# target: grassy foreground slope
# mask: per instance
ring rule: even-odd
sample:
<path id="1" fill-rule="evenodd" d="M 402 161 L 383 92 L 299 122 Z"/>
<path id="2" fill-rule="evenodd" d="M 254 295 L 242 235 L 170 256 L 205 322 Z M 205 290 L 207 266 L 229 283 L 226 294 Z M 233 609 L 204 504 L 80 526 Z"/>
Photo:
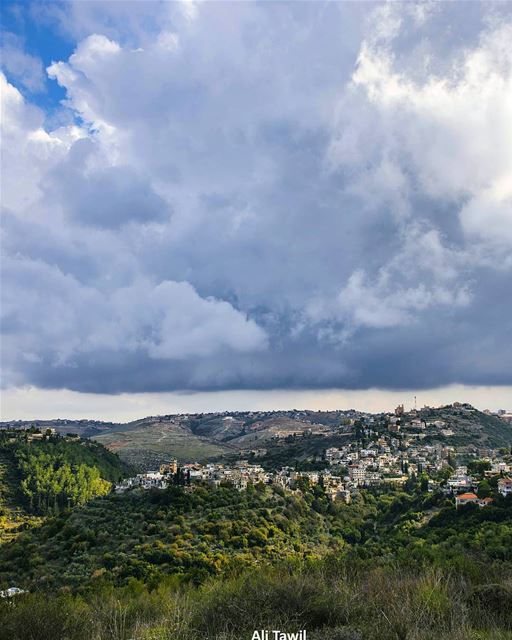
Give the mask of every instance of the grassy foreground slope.
<path id="1" fill-rule="evenodd" d="M 283 562 L 278 566 L 257 568 L 225 580 L 213 579 L 198 587 L 163 584 L 152 590 L 136 582 L 122 589 L 99 588 L 83 597 L 62 593 L 50 597 L 37 593 L 20 596 L 10 603 L 0 602 L 0 637 L 25 640 L 249 640 L 255 629 L 276 629 L 293 633 L 306 628 L 308 640 L 509 640 L 512 636 L 512 593 L 510 581 L 491 582 L 483 576 L 480 580 L 469 580 L 460 573 L 432 568 L 416 571 L 397 565 L 350 565 L 330 557 L 321 561 L 306 563 Z"/>

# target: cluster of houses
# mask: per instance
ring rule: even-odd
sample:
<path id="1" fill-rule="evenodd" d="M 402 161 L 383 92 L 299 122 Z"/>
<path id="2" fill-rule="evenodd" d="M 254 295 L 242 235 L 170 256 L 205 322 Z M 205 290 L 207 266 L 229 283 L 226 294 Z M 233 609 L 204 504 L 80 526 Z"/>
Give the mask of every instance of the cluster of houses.
<path id="1" fill-rule="evenodd" d="M 404 484 L 411 475 L 424 472 L 428 475 L 447 466 L 443 451 L 428 449 L 396 454 L 381 449 L 390 449 L 381 442 L 380 449 L 371 448 L 352 451 L 353 445 L 340 449 L 329 448 L 325 452 L 325 460 L 332 465 L 321 471 L 299 471 L 287 466 L 275 472 L 266 471 L 261 465 L 242 460 L 230 465 L 215 463 L 201 464 L 195 463 L 185 464 L 179 467 L 176 459 L 160 466 L 160 470 L 144 473 L 124 480 L 115 487 L 115 492 L 122 493 L 131 489 L 162 489 L 172 484 L 181 484 L 190 488 L 199 483 L 215 487 L 226 484 L 243 491 L 251 484 L 275 485 L 290 491 L 300 490 L 304 485 L 313 486 L 320 483 L 331 500 L 349 503 L 353 494 L 359 489 L 385 483 Z M 459 466 L 442 487 L 431 479 L 427 482 L 429 490 L 439 489 L 454 497 L 456 506 L 474 502 L 483 507 L 491 503 L 491 498 L 479 499 L 476 493 L 479 482 L 469 474 L 466 466 Z M 512 479 L 505 476 L 498 479 L 498 490 L 502 496 L 512 495 Z M 502 461 L 496 461 L 487 472 L 486 476 L 511 472 L 512 468 Z"/>
<path id="2" fill-rule="evenodd" d="M 457 507 L 472 503 L 477 504 L 481 507 L 487 506 L 493 502 L 492 497 L 487 497 L 480 499 L 474 491 L 470 491 L 466 492 L 455 494 L 455 503 Z M 508 477 L 504 477 L 499 479 L 497 485 L 498 491 L 504 498 L 512 494 L 512 478 Z"/>
<path id="3" fill-rule="evenodd" d="M 392 436 L 388 437 L 381 436 L 365 447 L 360 447 L 354 442 L 339 448 L 327 448 L 324 455 L 326 463 L 334 467 L 344 467 L 349 479 L 359 486 L 367 487 L 384 483 L 391 483 L 404 484 L 410 476 L 425 473 L 430 476 L 435 474 L 448 464 L 447 461 L 454 448 L 447 448 L 440 445 L 421 445 L 405 440 L 399 440 Z"/>
<path id="4" fill-rule="evenodd" d="M 475 493 L 471 492 L 472 493 L 465 493 L 455 496 L 455 503 L 456 507 L 463 506 L 471 503 L 478 504 L 478 506 L 483 507 L 487 506 L 493 502 L 493 500 L 491 497 L 487 497 L 480 499 Z"/>
<path id="5" fill-rule="evenodd" d="M 478 502 L 480 506 L 486 506 L 491 503 L 490 499 L 479 500 L 475 492 L 479 483 L 468 471 L 467 466 L 458 466 L 442 487 L 432 478 L 437 476 L 442 470 L 448 467 L 456 452 L 454 447 L 446 447 L 442 445 L 422 445 L 402 439 L 400 442 L 392 437 L 380 437 L 364 448 L 358 446 L 356 442 L 343 447 L 326 449 L 324 456 L 326 462 L 334 468 L 342 467 L 344 476 L 354 485 L 361 487 L 367 487 L 385 483 L 404 484 L 410 476 L 424 474 L 428 477 L 428 490 L 440 489 L 448 495 L 453 495 L 457 506 L 471 502 Z M 500 457 L 496 450 L 482 450 L 479 457 L 489 463 L 490 468 L 483 473 L 487 479 L 499 475 L 498 490 L 503 497 L 512 494 L 512 479 L 506 475 L 512 473 L 512 466 Z"/>
<path id="6" fill-rule="evenodd" d="M 224 484 L 232 486 L 239 490 L 246 490 L 249 484 L 255 485 L 259 483 L 277 486 L 292 491 L 298 490 L 305 483 L 310 486 L 321 483 L 326 493 L 332 501 L 341 500 L 347 503 L 350 502 L 351 492 L 357 489 L 357 485 L 348 479 L 345 480 L 327 470 L 320 472 L 297 471 L 290 467 L 283 467 L 280 471 L 274 472 L 267 471 L 261 466 L 257 464 L 251 464 L 246 460 L 241 460 L 233 465 L 227 465 L 216 463 L 203 464 L 194 463 L 181 465 L 178 469 L 177 461 L 173 460 L 169 464 L 161 465 L 160 470 L 144 473 L 124 480 L 115 487 L 117 494 L 133 489 L 162 489 L 172 484 L 181 484 L 190 488 L 199 483 L 205 484 L 214 487 Z M 177 482 L 177 474 L 182 478 L 182 482 Z"/>
<path id="7" fill-rule="evenodd" d="M 176 474 L 178 473 L 178 463 L 175 458 L 169 462 L 161 465 L 158 471 L 151 471 L 139 474 L 133 477 L 127 478 L 123 480 L 115 486 L 115 493 L 123 493 L 128 490 L 137 488 L 146 490 L 154 488 L 159 489 L 163 489 L 174 482 Z"/>
<path id="8" fill-rule="evenodd" d="M 279 486 L 292 491 L 299 489 L 306 482 L 310 485 L 321 483 L 328 496 L 333 500 L 350 501 L 350 496 L 360 489 L 385 484 L 405 484 L 409 478 L 423 476 L 428 484 L 428 491 L 440 490 L 453 497 L 457 506 L 470 502 L 477 502 L 481 506 L 488 506 L 490 499 L 479 500 L 477 493 L 479 482 L 469 473 L 466 466 L 458 466 L 449 478 L 442 472 L 456 466 L 455 460 L 487 460 L 489 469 L 484 472 L 487 478 L 499 476 L 498 489 L 503 497 L 512 493 L 511 484 L 512 466 L 499 450 L 474 446 L 450 446 L 447 439 L 453 432 L 443 413 L 430 420 L 429 415 L 437 415 L 426 407 L 421 411 L 405 412 L 402 404 L 392 414 L 375 415 L 358 412 L 345 412 L 342 423 L 357 435 L 343 446 L 326 448 L 322 456 L 317 456 L 313 461 L 326 468 L 321 471 L 300 471 L 286 466 L 272 473 L 256 462 L 267 455 L 267 449 L 262 448 L 239 451 L 240 457 L 247 455 L 251 461 L 241 460 L 230 465 L 218 463 L 200 464 L 193 463 L 180 466 L 181 477 L 177 478 L 178 466 L 175 460 L 156 471 L 140 474 L 117 485 L 116 491 L 121 492 L 134 488 L 163 488 L 171 483 L 193 487 L 197 482 L 215 486 L 226 483 L 240 490 L 246 489 L 248 485 L 260 483 Z M 450 408 L 457 413 L 469 416 L 476 411 L 471 405 L 455 402 Z M 322 434 L 335 427 L 314 424 Z M 274 438 L 280 438 L 285 432 L 274 434 Z M 312 435 L 309 430 L 299 435 Z M 302 416 L 293 414 L 295 420 Z M 227 416 L 223 420 L 234 419 Z"/>
<path id="9" fill-rule="evenodd" d="M 265 472 L 261 466 L 250 464 L 246 461 L 241 461 L 233 467 L 212 463 L 204 465 L 197 463 L 184 464 L 179 467 L 176 459 L 171 462 L 161 465 L 159 470 L 139 474 L 134 477 L 125 479 L 114 488 L 117 493 L 122 493 L 130 489 L 138 488 L 143 489 L 150 489 L 154 488 L 161 489 L 173 484 L 180 484 L 186 486 L 191 486 L 203 481 L 211 486 L 218 486 L 223 483 L 228 483 L 240 490 L 246 489 L 249 483 L 255 484 L 259 482 L 269 483 L 271 474 Z"/>

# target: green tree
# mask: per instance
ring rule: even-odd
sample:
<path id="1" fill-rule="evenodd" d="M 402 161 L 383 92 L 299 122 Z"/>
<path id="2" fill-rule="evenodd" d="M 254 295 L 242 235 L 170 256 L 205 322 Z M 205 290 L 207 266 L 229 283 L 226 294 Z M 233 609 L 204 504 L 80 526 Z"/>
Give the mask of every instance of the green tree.
<path id="1" fill-rule="evenodd" d="M 479 483 L 479 484 L 477 493 L 478 497 L 482 499 L 490 496 L 492 492 L 491 486 L 490 486 L 489 482 L 485 479 Z"/>

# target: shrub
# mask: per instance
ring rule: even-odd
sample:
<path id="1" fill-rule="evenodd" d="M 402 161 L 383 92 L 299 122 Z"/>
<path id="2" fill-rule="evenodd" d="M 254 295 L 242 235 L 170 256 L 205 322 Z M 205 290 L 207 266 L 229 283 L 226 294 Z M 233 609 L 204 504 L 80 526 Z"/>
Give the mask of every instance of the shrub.
<path id="1" fill-rule="evenodd" d="M 473 589 L 470 596 L 471 618 L 475 626 L 501 626 L 512 630 L 512 587 L 505 584 L 487 584 L 477 586 Z"/>
<path id="2" fill-rule="evenodd" d="M 22 640 L 92 640 L 92 619 L 90 607 L 80 599 L 69 596 L 47 597 L 41 594 L 27 594 L 0 601 L 0 637 Z"/>

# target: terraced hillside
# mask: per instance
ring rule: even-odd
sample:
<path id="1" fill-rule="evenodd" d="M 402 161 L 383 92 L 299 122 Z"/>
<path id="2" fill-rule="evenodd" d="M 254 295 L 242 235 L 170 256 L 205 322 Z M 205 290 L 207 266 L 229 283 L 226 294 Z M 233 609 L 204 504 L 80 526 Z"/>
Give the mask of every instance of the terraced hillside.
<path id="1" fill-rule="evenodd" d="M 182 461 L 189 461 L 202 460 L 221 455 L 234 449 L 234 447 L 207 437 L 195 435 L 189 427 L 178 419 L 156 417 L 137 421 L 121 427 L 115 430 L 96 436 L 96 440 L 116 453 L 124 460 L 141 469 L 150 469 L 171 458 L 177 458 Z"/>
<path id="2" fill-rule="evenodd" d="M 117 453 L 121 458 L 142 469 L 153 468 L 173 456 L 183 462 L 202 461 L 261 447 L 279 446 L 287 437 L 313 433 L 321 439 L 334 435 L 332 431 L 338 432 L 344 419 L 342 412 L 335 411 L 331 412 L 295 411 L 269 412 L 235 412 L 229 415 L 221 413 L 158 416 L 145 418 L 125 425 L 118 425 L 110 431 L 94 436 L 95 439 Z M 319 454 L 324 447 L 322 442 L 316 449 Z"/>

